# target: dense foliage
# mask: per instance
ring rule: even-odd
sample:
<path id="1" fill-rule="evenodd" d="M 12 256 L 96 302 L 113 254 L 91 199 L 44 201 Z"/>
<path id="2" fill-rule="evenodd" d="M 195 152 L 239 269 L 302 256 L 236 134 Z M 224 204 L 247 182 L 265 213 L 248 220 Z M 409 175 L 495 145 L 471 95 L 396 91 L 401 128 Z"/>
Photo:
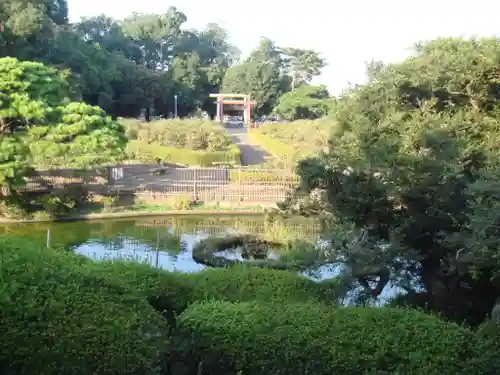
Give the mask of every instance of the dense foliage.
<path id="1" fill-rule="evenodd" d="M 232 143 L 231 138 L 222 125 L 216 122 L 200 120 L 183 120 L 172 119 L 168 120 L 161 120 L 149 122 L 142 122 L 135 120 L 123 120 L 126 129 L 126 133 L 129 140 L 137 140 L 149 144 L 156 144 L 161 146 L 181 148 L 197 151 L 218 151 L 227 150 Z"/>
<path id="2" fill-rule="evenodd" d="M 442 313 L 446 318 L 477 325 L 491 313 L 500 294 L 498 251 L 498 213 L 495 202 L 498 196 L 499 166 L 500 119 L 497 104 L 500 97 L 500 45 L 497 39 L 441 39 L 416 46 L 415 55 L 403 62 L 372 69 L 368 84 L 355 88 L 341 99 L 335 118 L 337 123 L 330 138 L 329 151 L 318 157 L 302 161 L 298 169 L 302 179 L 298 199 L 316 189 L 325 190 L 325 201 L 322 210 L 336 219 L 336 226 L 345 227 L 344 243 L 336 242 L 333 257 L 348 264 L 352 274 L 368 296 L 377 296 L 390 279 L 408 292 L 394 303 L 407 303 Z M 291 203 L 288 208 L 299 207 Z"/>
<path id="3" fill-rule="evenodd" d="M 278 115 L 285 120 L 292 121 L 302 119 L 315 119 L 324 117 L 333 111 L 335 102 L 333 98 L 332 99 L 324 86 L 320 86 L 302 85 L 294 91 L 286 93 L 280 97 L 276 106 L 273 111 L 274 114 Z"/>
<path id="4" fill-rule="evenodd" d="M 25 374 L 37 372 L 49 375 L 59 373 L 118 375 L 146 373 L 162 375 L 201 374 L 301 374 L 310 372 L 332 374 L 374 373 L 381 371 L 397 374 L 495 374 L 498 369 L 494 331 L 483 329 L 477 333 L 422 313 L 400 309 L 348 308 L 334 307 L 336 297 L 328 287 L 332 283 L 318 283 L 285 271 L 239 267 L 208 270 L 192 274 L 168 272 L 142 264 L 123 262 L 95 262 L 62 249 L 44 249 L 24 239 L 3 239 L 0 244 L 1 271 L 0 276 L 0 298 L 2 305 L 0 324 L 3 339 L 0 343 L 0 368 L 3 374 Z"/>
<path id="5" fill-rule="evenodd" d="M 195 119 L 189 120 L 169 119 L 147 122 L 131 119 L 123 119 L 119 122 L 124 125 L 126 134 L 129 141 L 127 146 L 126 155 L 128 159 L 149 163 L 161 161 L 177 164 L 207 166 L 211 166 L 218 163 L 237 165 L 241 164 L 240 157 L 241 153 L 238 147 L 232 144 L 231 138 L 223 126 L 216 122 Z"/>
<path id="6" fill-rule="evenodd" d="M 72 102 L 66 74 L 37 62 L 22 62 L 13 58 L 2 58 L 0 64 L 0 183 L 8 183 L 16 181 L 26 173 L 27 168 L 33 165 L 54 167 L 70 165 L 78 167 L 86 167 L 120 159 L 123 155 L 123 151 L 126 141 L 122 127 L 106 116 L 102 109 L 79 102 Z"/>
<path id="7" fill-rule="evenodd" d="M 279 96 L 290 89 L 290 82 L 297 86 L 306 83 L 319 74 L 324 62 L 315 51 L 285 48 L 279 49 L 271 42 L 257 47 L 248 60 L 234 66 L 239 57 L 239 50 L 228 42 L 228 33 L 217 24 L 209 24 L 202 30 L 185 29 L 186 15 L 174 7 L 169 8 L 165 14 L 134 14 L 120 21 L 101 15 L 84 19 L 69 25 L 67 0 L 39 0 L 27 2 L 23 0 L 14 0 L 0 3 L 0 19 L 5 29 L 0 35 L 0 57 L 11 56 L 23 60 L 35 60 L 71 70 L 72 90 L 86 103 L 99 106 L 112 116 L 131 117 L 158 115 L 166 117 L 176 113 L 181 117 L 203 110 L 214 116 L 216 107 L 208 94 L 220 91 L 222 85 L 228 90 L 252 95 L 259 102 L 257 113 L 270 112 Z"/>
<path id="8" fill-rule="evenodd" d="M 0 367 L 2 374 L 29 374 L 33 373 L 54 374 L 68 373 L 75 374 L 161 374 L 161 355 L 164 350 L 167 324 L 146 301 L 136 294 L 126 285 L 109 280 L 87 260 L 68 253 L 58 253 L 37 247 L 22 240 L 2 239 L 0 246 L 2 269 L 0 276 L 0 299 L 2 303 L 2 313 L 0 317 L 0 328 L 2 332 L 2 341 L 0 345 Z"/>
<path id="9" fill-rule="evenodd" d="M 490 361 L 494 353 L 490 346 L 489 353 L 484 352 L 486 346 L 476 339 L 473 332 L 425 314 L 397 309 L 352 308 L 334 309 L 308 304 L 266 304 L 250 302 L 236 304 L 218 301 L 193 305 L 180 316 L 178 330 L 175 334 L 176 347 L 183 348 L 173 355 L 173 361 L 182 361 L 182 364 L 191 363 L 191 374 L 197 370 L 204 374 L 233 374 L 239 372 L 253 374 L 337 374 L 341 375 L 362 374 L 425 374 L 429 375 L 448 374 L 486 374 L 492 370 Z"/>

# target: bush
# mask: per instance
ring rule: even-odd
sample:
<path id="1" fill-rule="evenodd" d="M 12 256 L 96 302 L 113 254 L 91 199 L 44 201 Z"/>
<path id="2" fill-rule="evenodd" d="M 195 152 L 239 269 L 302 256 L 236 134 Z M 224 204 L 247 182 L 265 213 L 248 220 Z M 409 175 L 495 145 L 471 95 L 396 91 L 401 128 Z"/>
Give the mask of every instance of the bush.
<path id="1" fill-rule="evenodd" d="M 485 374 L 488 364 L 480 360 L 484 356 L 472 332 L 459 326 L 419 312 L 400 309 L 378 308 L 353 308 L 331 309 L 310 304 L 264 304 L 257 302 L 232 303 L 218 301 L 210 303 L 193 305 L 180 316 L 170 360 L 175 367 L 182 366 L 184 370 L 210 375 L 234 374 L 273 375 L 313 374 L 317 375 L 388 374 L 413 374 L 432 375 L 451 374 L 474 375 Z"/>
<path id="2" fill-rule="evenodd" d="M 0 239 L 1 270 L 0 275 L 0 298 L 2 306 L 0 317 L 0 329 L 2 336 L 0 347 L 0 369 L 2 374 L 83 374 L 117 375 L 134 374 L 161 374 L 160 361 L 166 340 L 163 334 L 168 329 L 164 319 L 140 296 L 135 295 L 132 290 L 105 275 L 89 260 L 69 252 L 58 252 L 37 247 L 23 240 L 7 239 Z"/>
<path id="3" fill-rule="evenodd" d="M 232 143 L 231 138 L 222 125 L 216 122 L 201 120 L 191 120 L 169 119 L 147 122 L 141 122 L 136 120 L 126 119 L 121 121 L 126 129 L 126 134 L 130 140 L 138 140 L 145 143 L 190 150 L 195 151 L 223 151 L 228 149 Z"/>
<path id="4" fill-rule="evenodd" d="M 127 153 L 129 159 L 137 160 L 143 162 L 156 162 L 159 158 L 163 161 L 178 164 L 208 166 L 219 163 L 226 163 L 234 165 L 241 165 L 241 154 L 239 148 L 233 144 L 229 149 L 222 151 L 196 151 L 172 147 L 166 147 L 139 141 L 130 141 L 127 146 Z"/>
<path id="5" fill-rule="evenodd" d="M 229 268 L 213 269 L 207 269 L 202 272 L 187 275 L 187 279 L 195 286 L 191 302 L 211 300 L 212 299 L 235 302 L 255 300 L 280 303 L 297 302 L 322 302 L 333 305 L 336 301 L 335 296 L 330 294 L 318 284 L 308 278 L 286 271 L 238 266 L 233 266 Z"/>
<path id="6" fill-rule="evenodd" d="M 111 261 L 98 264 L 100 271 L 113 280 L 117 280 L 145 296 L 156 309 L 165 313 L 180 313 L 193 303 L 215 299 L 235 302 L 252 300 L 285 302 L 286 301 L 307 301 L 324 302 L 330 304 L 336 302 L 335 295 L 325 288 L 309 279 L 290 272 L 279 271 L 267 269 L 256 269 L 245 267 L 233 267 L 225 269 L 207 269 L 201 272 L 186 274 L 161 270 L 144 264 Z"/>
<path id="7" fill-rule="evenodd" d="M 105 275 L 112 280 L 115 280 L 128 287 L 133 289 L 139 294 L 145 297 L 156 310 L 166 314 L 183 312 L 187 306 L 193 302 L 193 292 L 194 286 L 184 273 L 176 272 L 171 272 L 156 268 L 146 264 L 142 264 L 134 262 L 118 261 L 105 261 L 96 265 L 101 271 Z"/>
<path id="8" fill-rule="evenodd" d="M 194 202 L 186 196 L 182 195 L 177 195 L 170 200 L 173 209 L 176 210 L 190 210 L 192 209 L 195 202 Z"/>

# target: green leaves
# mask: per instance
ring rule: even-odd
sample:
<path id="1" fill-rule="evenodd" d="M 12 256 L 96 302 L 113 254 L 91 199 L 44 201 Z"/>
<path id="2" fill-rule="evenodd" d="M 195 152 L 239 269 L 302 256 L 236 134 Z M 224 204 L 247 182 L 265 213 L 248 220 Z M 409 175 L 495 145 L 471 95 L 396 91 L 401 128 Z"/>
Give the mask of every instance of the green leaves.
<path id="1" fill-rule="evenodd" d="M 2 183 L 17 180 L 21 177 L 29 165 L 57 167 L 62 166 L 87 167 L 118 160 L 122 157 L 126 141 L 123 127 L 110 119 L 102 109 L 82 103 L 68 101 L 69 92 L 65 73 L 36 62 L 21 62 L 12 58 L 0 59 L 0 138 L 0 179 Z"/>
<path id="2" fill-rule="evenodd" d="M 199 363 L 205 373 L 222 372 L 228 374 L 240 372 L 258 375 L 271 374 L 336 374 L 340 375 L 388 373 L 393 374 L 480 374 L 490 367 L 489 357 L 494 351 L 493 345 L 479 347 L 481 341 L 470 331 L 421 312 L 382 308 L 341 308 L 333 309 L 312 303 L 298 303 L 292 300 L 288 303 L 252 302 L 248 298 L 245 302 L 231 303 L 219 300 L 193 305 L 180 315 L 178 327 L 174 334 L 174 338 L 181 348 L 171 358 L 195 371 Z"/>
<path id="3" fill-rule="evenodd" d="M 320 75 L 322 70 L 326 65 L 325 60 L 320 57 L 318 53 L 312 50 L 308 50 L 293 48 L 283 48 L 282 51 L 284 58 L 285 65 L 291 78 L 291 87 L 292 91 L 302 84 L 308 84 L 315 77 Z"/>
<path id="4" fill-rule="evenodd" d="M 474 233 L 481 227 L 489 227 L 478 218 L 482 215 L 492 216 L 491 201 L 484 192 L 472 189 L 478 179 L 497 181 L 497 171 L 500 166 L 500 153 L 497 146 L 500 141 L 500 117 L 495 107 L 499 97 L 498 75 L 500 59 L 500 45 L 496 39 L 441 39 L 418 46 L 416 55 L 398 64 L 382 65 L 372 64 L 368 83 L 352 90 L 339 100 L 335 115 L 336 127 L 330 138 L 329 152 L 313 162 L 305 160 L 299 167 L 304 192 L 308 194 L 314 186 L 310 183 L 321 180 L 327 192 L 327 211 L 343 225 L 354 225 L 355 231 L 367 230 L 374 241 L 381 241 L 386 247 L 383 251 L 373 244 L 355 252 L 348 247 L 333 250 L 333 257 L 338 261 L 363 263 L 381 253 L 384 265 L 392 269 L 394 277 L 400 279 L 402 274 L 411 275 L 414 290 L 423 290 L 423 304 L 451 319 L 477 324 L 489 313 L 500 291 L 492 276 L 491 264 L 497 264 L 497 232 L 490 223 L 489 230 Z"/>
<path id="5" fill-rule="evenodd" d="M 280 97 L 276 106 L 273 111 L 276 114 L 281 116 L 286 120 L 291 121 L 301 119 L 315 119 L 326 116 L 334 107 L 334 99 L 330 97 L 329 93 L 324 86 L 316 86 L 302 85 L 294 91 L 286 93 Z"/>

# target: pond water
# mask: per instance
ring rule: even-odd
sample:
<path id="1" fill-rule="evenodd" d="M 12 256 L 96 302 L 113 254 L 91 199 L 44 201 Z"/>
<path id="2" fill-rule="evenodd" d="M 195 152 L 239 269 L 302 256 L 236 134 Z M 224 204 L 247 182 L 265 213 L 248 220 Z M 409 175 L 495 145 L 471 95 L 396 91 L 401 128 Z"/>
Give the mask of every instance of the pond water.
<path id="1" fill-rule="evenodd" d="M 192 248 L 199 241 L 210 236 L 226 234 L 245 233 L 257 234 L 272 239 L 279 239 L 284 237 L 309 238 L 314 242 L 319 236 L 318 230 L 312 221 L 299 219 L 284 223 L 268 223 L 263 216 L 223 216 L 214 218 L 190 215 L 183 217 L 157 217 L 67 222 L 5 225 L 0 228 L 0 235 L 20 236 L 34 240 L 47 247 L 70 247 L 80 254 L 85 255 L 97 260 L 124 258 L 152 265 L 167 270 L 187 272 L 201 271 L 205 266 L 196 263 L 192 257 Z M 232 259 L 239 259 L 239 253 L 229 250 L 223 254 Z M 271 253 L 270 257 L 275 258 L 280 255 Z"/>
<path id="2" fill-rule="evenodd" d="M 227 216 L 213 217 L 188 215 L 190 216 L 152 217 L 128 219 L 113 219 L 93 221 L 81 221 L 54 223 L 12 224 L 0 226 L 0 235 L 21 236 L 36 241 L 42 246 L 55 248 L 68 247 L 81 254 L 97 260 L 114 259 L 127 259 L 149 264 L 169 271 L 194 272 L 200 271 L 206 267 L 195 262 L 192 257 L 193 246 L 201 240 L 210 236 L 227 234 L 248 233 L 264 236 L 266 239 L 279 241 L 288 238 L 307 239 L 313 242 L 318 242 L 320 238 L 319 228 L 313 221 L 301 218 L 290 220 L 285 223 L 279 222 L 269 223 L 262 215 L 254 216 Z M 326 266 L 303 274 L 316 280 L 321 280 L 331 278 L 338 274 L 338 267 Z M 228 250 L 219 254 L 231 259 L 241 259 L 241 254 L 233 250 Z M 382 297 L 386 299 L 397 291 L 392 287 L 386 287 Z M 269 258 L 279 258 L 279 253 L 269 252 Z"/>

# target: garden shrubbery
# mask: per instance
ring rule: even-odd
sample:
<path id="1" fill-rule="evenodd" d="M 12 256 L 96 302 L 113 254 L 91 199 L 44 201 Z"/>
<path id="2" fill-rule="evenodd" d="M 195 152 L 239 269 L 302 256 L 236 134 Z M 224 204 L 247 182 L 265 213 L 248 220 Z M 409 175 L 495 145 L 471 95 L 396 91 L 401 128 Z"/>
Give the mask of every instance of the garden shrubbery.
<path id="1" fill-rule="evenodd" d="M 241 164 L 239 148 L 232 144 L 231 138 L 222 125 L 216 122 L 196 119 L 166 119 L 149 122 L 143 122 L 133 119 L 122 119 L 120 123 L 124 124 L 129 141 L 126 152 L 129 159 L 145 162 L 155 162 L 159 159 L 165 162 L 169 162 L 178 164 L 208 166 L 220 163 L 225 163 L 235 165 Z"/>
<path id="2" fill-rule="evenodd" d="M 106 278 L 99 269 L 95 268 L 92 262 L 71 253 L 42 249 L 23 240 L 0 239 L 0 298 L 2 310 L 0 314 L 0 330 L 2 337 L 0 344 L 0 369 L 2 374 L 58 374 L 161 374 L 161 356 L 166 340 L 167 325 L 164 319 L 141 297 L 125 284 Z"/>
<path id="3" fill-rule="evenodd" d="M 149 122 L 141 122 L 137 120 L 128 120 L 122 120 L 122 123 L 125 127 L 127 137 L 131 140 L 137 140 L 149 144 L 156 144 L 162 146 L 186 149 L 197 151 L 219 151 L 228 149 L 231 144 L 231 138 L 222 125 L 216 122 L 203 120 L 171 119 L 166 119 Z"/>
<path id="4" fill-rule="evenodd" d="M 180 316 L 174 346 L 183 350 L 175 350 L 171 357 L 172 364 L 190 365 L 186 373 L 218 374 L 259 374 L 290 375 L 314 374 L 318 375 L 387 374 L 412 374 L 419 375 L 460 374 L 466 375 L 490 373 L 490 363 L 480 360 L 486 354 L 472 331 L 419 312 L 385 308 L 351 308 L 333 309 L 311 304 L 276 304 L 257 302 L 232 303 L 217 301 L 210 303 L 193 305 Z"/>
<path id="5" fill-rule="evenodd" d="M 129 159 L 144 162 L 156 162 L 159 158 L 164 162 L 168 162 L 176 164 L 207 166 L 219 163 L 225 163 L 233 165 L 241 165 L 241 153 L 239 148 L 234 145 L 229 146 L 226 150 L 212 151 L 197 151 L 186 149 L 173 147 L 161 146 L 157 144 L 150 144 L 132 139 L 127 146 L 127 155 Z"/>
<path id="6" fill-rule="evenodd" d="M 218 269 L 207 269 L 199 273 L 185 274 L 173 272 L 167 272 L 153 268 L 147 265 L 128 262 L 105 262 L 97 266 L 113 280 L 118 280 L 141 293 L 150 300 L 154 300 L 158 309 L 162 311 L 169 310 L 179 313 L 183 311 L 191 304 L 198 301 L 219 300 L 234 302 L 253 300 L 282 302 L 289 301 L 309 301 L 330 304 L 337 302 L 333 292 L 306 278 L 289 272 L 240 266 Z"/>
<path id="7" fill-rule="evenodd" d="M 318 374 L 426 374 L 491 375 L 499 373 L 496 347 L 497 330 L 485 325 L 478 333 L 420 312 L 391 308 L 340 308 L 334 290 L 290 272 L 242 267 L 211 269 L 191 274 L 163 271 L 144 264 L 110 261 L 99 263 L 65 250 L 44 249 L 25 240 L 2 238 L 0 242 L 0 298 L 2 309 L 0 316 L 0 370 L 7 375 L 37 374 L 128 375 L 184 375 L 197 373 L 201 375 Z"/>

